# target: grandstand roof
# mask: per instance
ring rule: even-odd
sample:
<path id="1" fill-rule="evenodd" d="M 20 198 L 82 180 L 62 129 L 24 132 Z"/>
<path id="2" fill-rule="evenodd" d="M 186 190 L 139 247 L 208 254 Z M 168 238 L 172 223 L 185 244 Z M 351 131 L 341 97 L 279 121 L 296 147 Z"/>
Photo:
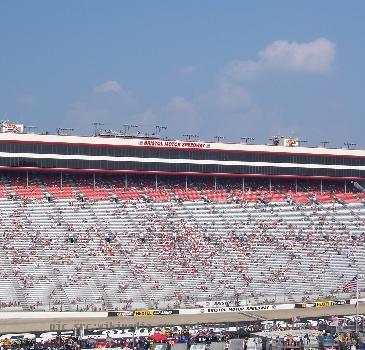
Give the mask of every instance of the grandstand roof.
<path id="1" fill-rule="evenodd" d="M 296 147 L 234 143 L 212 142 L 177 140 L 154 139 L 133 137 L 114 137 L 59 135 L 46 135 L 27 133 L 18 134 L 16 133 L 0 133 L 0 142 L 21 142 L 67 144 L 89 145 L 102 146 L 147 147 L 159 148 L 178 149 L 229 151 L 276 153 L 280 154 L 287 153 L 292 154 L 319 155 L 354 157 L 365 157 L 365 151 L 348 149 L 315 147 L 306 147 L 300 146 Z"/>

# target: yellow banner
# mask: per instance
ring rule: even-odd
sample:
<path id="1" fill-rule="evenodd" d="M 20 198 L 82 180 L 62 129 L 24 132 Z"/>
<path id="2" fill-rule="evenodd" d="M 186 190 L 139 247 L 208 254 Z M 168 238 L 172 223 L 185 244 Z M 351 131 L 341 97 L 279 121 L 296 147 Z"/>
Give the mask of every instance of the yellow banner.
<path id="1" fill-rule="evenodd" d="M 134 311 L 133 316 L 153 316 L 154 314 L 154 310 L 136 310 L 138 311 Z"/>
<path id="2" fill-rule="evenodd" d="M 315 302 L 315 307 L 326 307 L 334 305 L 334 302 L 332 301 L 324 301 L 322 302 Z"/>

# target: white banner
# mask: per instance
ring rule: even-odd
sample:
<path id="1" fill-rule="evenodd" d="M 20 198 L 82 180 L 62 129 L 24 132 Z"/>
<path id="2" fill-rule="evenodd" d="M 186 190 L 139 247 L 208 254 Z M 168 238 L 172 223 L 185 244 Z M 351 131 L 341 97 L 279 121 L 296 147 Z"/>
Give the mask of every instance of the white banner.
<path id="1" fill-rule="evenodd" d="M 199 306 L 200 306 L 204 308 L 217 307 L 233 307 L 235 306 L 235 302 L 231 300 L 217 300 L 215 301 L 202 301 L 195 303 Z"/>
<path id="2" fill-rule="evenodd" d="M 296 138 L 284 138 L 283 141 L 283 145 L 287 147 L 298 147 L 299 145 L 299 140 Z"/>
<path id="3" fill-rule="evenodd" d="M 357 303 L 357 299 L 350 299 L 350 304 L 356 304 Z M 365 298 L 360 298 L 358 299 L 359 303 L 364 303 L 365 302 Z"/>
<path id="4" fill-rule="evenodd" d="M 278 305 L 249 305 L 237 307 L 225 307 L 211 308 L 189 309 L 181 309 L 179 310 L 179 314 L 195 314 L 216 313 L 238 312 L 249 311 L 256 311 L 273 310 L 277 310 L 294 309 L 295 305 L 293 304 L 280 304 Z"/>
<path id="5" fill-rule="evenodd" d="M 67 312 L 69 311 L 63 312 L 41 312 L 34 311 L 36 312 L 0 312 L 0 319 L 47 319 L 58 318 L 62 319 L 73 318 L 77 319 L 78 318 L 101 318 L 109 316 L 107 312 Z"/>
<path id="6" fill-rule="evenodd" d="M 2 122 L 0 125 L 0 132 L 3 133 L 23 133 L 24 129 L 24 125 L 22 124 L 14 124 L 6 122 Z"/>

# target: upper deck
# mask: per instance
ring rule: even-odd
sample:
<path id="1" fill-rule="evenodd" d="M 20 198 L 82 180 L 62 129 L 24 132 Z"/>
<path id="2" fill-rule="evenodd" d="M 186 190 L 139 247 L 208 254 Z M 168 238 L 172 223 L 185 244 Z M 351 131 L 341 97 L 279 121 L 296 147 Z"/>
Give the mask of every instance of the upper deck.
<path id="1" fill-rule="evenodd" d="M 337 149 L 314 147 L 297 147 L 266 145 L 252 145 L 246 144 L 172 140 L 125 137 L 108 137 L 70 136 L 52 135 L 0 133 L 0 166 L 6 168 L 80 171 L 101 172 L 136 172 L 157 173 L 248 176 L 311 177 L 354 179 L 365 178 L 365 151 L 361 150 Z"/>

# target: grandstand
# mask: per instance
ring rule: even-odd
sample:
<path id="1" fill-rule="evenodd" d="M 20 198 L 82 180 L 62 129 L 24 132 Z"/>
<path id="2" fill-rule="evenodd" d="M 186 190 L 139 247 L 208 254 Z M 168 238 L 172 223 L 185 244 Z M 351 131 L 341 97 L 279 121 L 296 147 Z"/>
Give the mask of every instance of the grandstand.
<path id="1" fill-rule="evenodd" d="M 355 275 L 364 273 L 363 249 L 365 241 L 365 195 L 354 188 L 352 181 L 365 178 L 365 151 L 356 150 L 328 149 L 280 145 L 252 145 L 173 141 L 132 137 L 86 137 L 16 133 L 0 133 L 0 206 L 1 210 L 0 261 L 0 305 L 3 310 L 46 310 L 79 311 L 188 308 L 203 305 L 207 301 L 231 300 L 241 305 L 250 304 L 311 301 L 329 298 L 346 298 L 341 287 Z M 360 280 L 361 293 L 365 284 Z"/>

